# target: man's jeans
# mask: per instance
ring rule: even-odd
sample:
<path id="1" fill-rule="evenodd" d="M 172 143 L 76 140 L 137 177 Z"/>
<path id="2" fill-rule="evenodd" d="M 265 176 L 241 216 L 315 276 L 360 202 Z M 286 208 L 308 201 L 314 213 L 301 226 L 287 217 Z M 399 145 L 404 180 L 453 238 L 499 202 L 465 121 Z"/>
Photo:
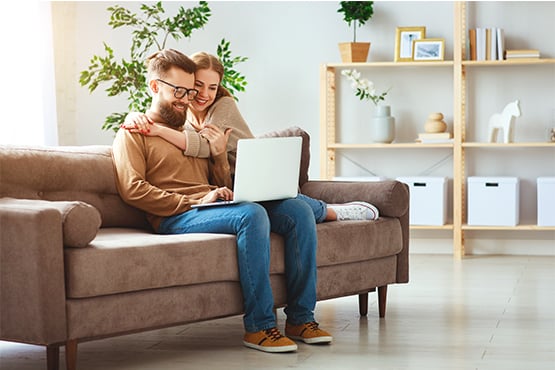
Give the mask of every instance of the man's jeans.
<path id="1" fill-rule="evenodd" d="M 314 213 L 312 209 L 303 199 L 288 199 L 286 200 L 257 203 L 247 202 L 233 205 L 193 209 L 184 213 L 166 218 L 161 223 L 158 232 L 162 234 L 207 233 L 216 233 L 235 234 L 237 238 L 239 271 L 244 302 L 244 325 L 247 332 L 255 332 L 276 326 L 276 320 L 273 311 L 274 302 L 269 277 L 270 253 L 270 231 L 283 235 L 285 248 L 284 254 L 287 297 L 287 306 L 285 310 L 288 322 L 295 325 L 313 321 L 316 298 L 316 254 L 317 240 Z"/>

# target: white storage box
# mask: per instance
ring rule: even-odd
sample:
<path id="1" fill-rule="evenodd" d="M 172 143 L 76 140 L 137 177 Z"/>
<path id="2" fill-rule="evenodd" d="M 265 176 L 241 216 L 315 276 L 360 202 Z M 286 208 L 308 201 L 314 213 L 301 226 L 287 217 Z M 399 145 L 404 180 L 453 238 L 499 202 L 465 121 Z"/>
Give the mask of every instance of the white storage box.
<path id="1" fill-rule="evenodd" d="M 468 217 L 467 224 L 472 225 L 497 226 L 516 226 L 519 222 L 519 179 L 515 177 L 468 177 L 468 206 L 467 211 Z"/>
<path id="2" fill-rule="evenodd" d="M 409 186 L 410 194 L 410 208 L 409 223 L 412 225 L 443 225 L 446 223 L 447 211 L 447 177 L 398 177 L 398 181 L 405 183 Z"/>
<path id="3" fill-rule="evenodd" d="M 537 226 L 555 226 L 555 177 L 539 177 L 537 180 Z"/>

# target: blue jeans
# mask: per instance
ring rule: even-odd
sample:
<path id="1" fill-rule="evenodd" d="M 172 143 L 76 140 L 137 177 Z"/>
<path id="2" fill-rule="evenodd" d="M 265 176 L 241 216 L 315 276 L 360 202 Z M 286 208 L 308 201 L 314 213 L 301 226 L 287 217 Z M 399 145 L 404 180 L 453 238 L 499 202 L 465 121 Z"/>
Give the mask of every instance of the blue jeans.
<path id="1" fill-rule="evenodd" d="M 287 306 L 285 310 L 288 322 L 295 325 L 313 321 L 316 298 L 316 254 L 317 240 L 314 213 L 304 200 L 297 199 L 257 203 L 247 202 L 229 206 L 211 207 L 200 209 L 193 209 L 184 213 L 166 218 L 161 223 L 158 232 L 162 234 L 205 233 L 215 233 L 236 234 L 237 240 L 239 274 L 244 303 L 244 326 L 246 331 L 255 332 L 277 326 L 273 312 L 274 303 L 269 274 L 270 258 L 270 231 L 282 235 L 284 239 L 285 272 L 287 295 Z"/>
<path id="2" fill-rule="evenodd" d="M 299 193 L 297 198 L 303 201 L 310 206 L 314 214 L 315 219 L 316 223 L 321 223 L 325 220 L 327 211 L 327 205 L 324 201 L 315 199 Z"/>

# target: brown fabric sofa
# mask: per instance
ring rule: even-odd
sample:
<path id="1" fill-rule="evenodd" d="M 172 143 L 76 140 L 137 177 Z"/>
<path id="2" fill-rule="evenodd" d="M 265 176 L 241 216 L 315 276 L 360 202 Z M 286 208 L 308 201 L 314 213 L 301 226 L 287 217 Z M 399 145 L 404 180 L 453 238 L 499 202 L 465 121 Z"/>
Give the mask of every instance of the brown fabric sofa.
<path id="1" fill-rule="evenodd" d="M 151 232 L 142 212 L 125 204 L 118 195 L 115 185 L 109 146 L 57 147 L 24 147 L 0 146 L 0 340 L 46 345 L 48 369 L 58 369 L 59 346 L 66 345 L 66 367 L 76 369 L 78 342 L 241 314 L 242 304 L 236 261 L 235 237 L 231 235 L 199 234 L 179 235 L 157 235 Z M 379 208 L 381 218 L 376 221 L 331 222 L 318 225 L 318 300 L 358 294 L 360 315 L 367 314 L 368 292 L 378 290 L 379 316 L 385 316 L 386 294 L 388 284 L 408 282 L 409 196 L 407 185 L 394 181 L 367 183 L 344 183 L 307 180 L 308 157 L 305 151 L 301 185 L 301 193 L 333 203 L 360 200 L 370 201 Z M 284 306 L 285 290 L 283 280 L 283 240 L 277 235 L 272 235 L 271 275 L 276 306 Z"/>

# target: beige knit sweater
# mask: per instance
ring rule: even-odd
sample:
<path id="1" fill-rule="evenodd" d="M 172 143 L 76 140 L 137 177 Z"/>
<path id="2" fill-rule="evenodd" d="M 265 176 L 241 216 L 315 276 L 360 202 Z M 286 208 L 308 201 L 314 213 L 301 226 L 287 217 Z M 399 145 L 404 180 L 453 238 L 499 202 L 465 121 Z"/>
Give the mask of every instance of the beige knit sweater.
<path id="1" fill-rule="evenodd" d="M 228 159 L 231 169 L 231 173 L 234 174 L 235 169 L 237 146 L 237 140 L 245 138 L 252 138 L 254 137 L 246 122 L 239 111 L 235 100 L 231 97 L 220 97 L 208 110 L 207 115 L 203 124 L 212 124 L 225 131 L 226 128 L 233 128 L 227 145 Z M 199 135 L 189 120 L 192 118 L 192 113 L 188 111 L 188 120 L 185 126 L 186 130 L 184 131 L 187 136 L 187 147 L 183 154 L 191 156 L 205 158 L 209 157 L 210 153 L 209 145 L 208 141 Z"/>

